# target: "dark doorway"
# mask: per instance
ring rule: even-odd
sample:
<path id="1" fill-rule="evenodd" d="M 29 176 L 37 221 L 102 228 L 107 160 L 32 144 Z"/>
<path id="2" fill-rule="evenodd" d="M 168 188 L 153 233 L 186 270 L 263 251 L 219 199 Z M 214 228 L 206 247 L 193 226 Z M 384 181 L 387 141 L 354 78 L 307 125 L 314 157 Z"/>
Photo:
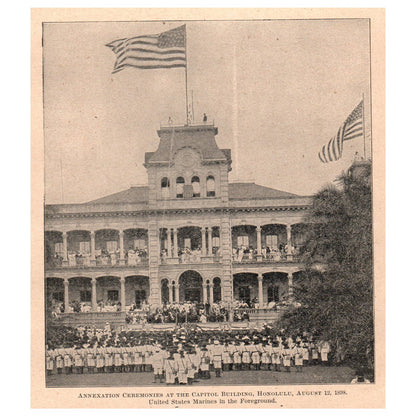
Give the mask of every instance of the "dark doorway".
<path id="1" fill-rule="evenodd" d="M 238 290 L 238 294 L 239 300 L 249 303 L 250 301 L 250 287 L 248 286 L 239 286 Z"/>
<path id="2" fill-rule="evenodd" d="M 181 302 L 185 301 L 198 302 L 202 302 L 202 278 L 200 274 L 192 270 L 184 272 L 179 279 L 179 301 Z"/>
<path id="3" fill-rule="evenodd" d="M 141 306 L 144 301 L 146 301 L 146 291 L 142 289 L 140 290 L 136 290 L 135 293 L 135 302 L 138 307 L 142 307 Z"/>

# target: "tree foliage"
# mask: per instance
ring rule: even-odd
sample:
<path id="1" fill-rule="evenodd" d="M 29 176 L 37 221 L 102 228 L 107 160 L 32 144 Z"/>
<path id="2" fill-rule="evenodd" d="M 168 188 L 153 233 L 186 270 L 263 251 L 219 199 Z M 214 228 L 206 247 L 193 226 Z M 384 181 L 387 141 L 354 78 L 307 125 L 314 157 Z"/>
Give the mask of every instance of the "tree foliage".
<path id="1" fill-rule="evenodd" d="M 354 169 L 342 174 L 337 180 L 338 186 L 328 185 L 315 195 L 309 218 L 310 227 L 302 254 L 307 270 L 295 281 L 294 294 L 298 307 L 289 310 L 283 317 L 283 324 L 290 329 L 307 329 L 312 330 L 332 343 L 338 361 L 347 360 L 357 367 L 373 368 L 374 355 L 373 350 L 374 335 L 373 316 L 373 260 L 372 225 L 372 194 L 369 168 L 354 175 Z"/>

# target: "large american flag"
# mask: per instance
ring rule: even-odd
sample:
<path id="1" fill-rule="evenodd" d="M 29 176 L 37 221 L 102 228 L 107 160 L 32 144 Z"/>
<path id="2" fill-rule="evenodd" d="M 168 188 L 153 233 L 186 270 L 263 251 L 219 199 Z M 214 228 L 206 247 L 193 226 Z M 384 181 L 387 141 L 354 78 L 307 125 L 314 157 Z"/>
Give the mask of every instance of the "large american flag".
<path id="1" fill-rule="evenodd" d="M 125 38 L 114 41 L 105 45 L 112 49 L 116 56 L 116 61 L 114 66 L 113 73 L 118 72 L 127 67 L 132 67 L 142 69 L 173 68 L 180 67 L 186 67 L 186 24 L 174 29 L 154 35 L 144 35 L 131 38 Z"/>
<path id="2" fill-rule="evenodd" d="M 327 144 L 323 146 L 318 155 L 321 162 L 326 163 L 338 160 L 342 157 L 343 147 L 343 142 L 354 139 L 361 136 L 362 137 L 364 133 L 363 124 L 363 99 L 355 108 L 340 127 L 337 133 Z"/>

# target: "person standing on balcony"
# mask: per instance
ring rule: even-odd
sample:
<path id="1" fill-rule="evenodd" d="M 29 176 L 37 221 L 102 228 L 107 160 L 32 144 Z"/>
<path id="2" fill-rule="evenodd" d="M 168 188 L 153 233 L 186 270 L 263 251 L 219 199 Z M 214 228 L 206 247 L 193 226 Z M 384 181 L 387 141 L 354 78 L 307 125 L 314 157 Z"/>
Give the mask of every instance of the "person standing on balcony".
<path id="1" fill-rule="evenodd" d="M 203 123 L 206 124 L 207 122 L 207 116 L 205 112 L 203 115 Z"/>

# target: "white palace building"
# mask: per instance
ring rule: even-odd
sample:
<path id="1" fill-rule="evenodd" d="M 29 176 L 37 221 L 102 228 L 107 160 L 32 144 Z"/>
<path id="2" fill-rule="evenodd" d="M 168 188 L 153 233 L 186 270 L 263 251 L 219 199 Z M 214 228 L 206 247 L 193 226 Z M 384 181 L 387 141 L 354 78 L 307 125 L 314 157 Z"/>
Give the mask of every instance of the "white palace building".
<path id="1" fill-rule="evenodd" d="M 45 205 L 45 288 L 48 301 L 62 302 L 63 316 L 73 315 L 70 304 L 77 302 L 84 306 L 77 316 L 107 316 L 110 312 L 122 318 L 130 304 L 162 305 L 168 303 L 192 301 L 207 304 L 223 302 L 231 307 L 237 301 L 246 302 L 252 309 L 267 310 L 268 305 L 290 299 L 294 280 L 303 267 L 298 260 L 298 253 L 305 236 L 305 216 L 312 203 L 311 197 L 300 196 L 251 183 L 230 183 L 228 177 L 232 165 L 230 149 L 220 149 L 216 142 L 217 126 L 207 123 L 201 125 L 161 126 L 157 133 L 160 139 L 157 151 L 145 153 L 145 165 L 148 176 L 148 185 L 134 187 L 87 203 L 52 205 Z"/>

